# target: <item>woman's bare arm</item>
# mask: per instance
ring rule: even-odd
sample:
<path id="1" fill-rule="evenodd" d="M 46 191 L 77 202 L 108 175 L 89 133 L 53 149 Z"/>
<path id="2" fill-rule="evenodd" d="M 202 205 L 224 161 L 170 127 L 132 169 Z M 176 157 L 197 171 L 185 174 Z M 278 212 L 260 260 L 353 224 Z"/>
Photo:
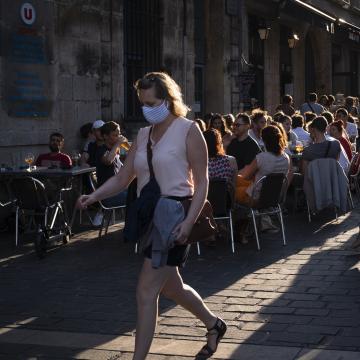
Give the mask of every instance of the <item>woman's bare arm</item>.
<path id="1" fill-rule="evenodd" d="M 192 169 L 194 185 L 194 193 L 191 205 L 185 220 L 193 225 L 196 221 L 198 216 L 201 211 L 207 196 L 208 186 L 209 181 L 207 168 L 208 166 L 208 155 L 205 141 L 200 131 L 197 126 L 192 126 L 189 131 L 186 142 L 187 148 L 187 155 L 191 170 Z"/>
<path id="2" fill-rule="evenodd" d="M 193 175 L 194 186 L 195 188 L 193 198 L 187 215 L 184 221 L 177 226 L 175 228 L 173 232 L 177 237 L 177 243 L 182 244 L 186 242 L 186 240 L 190 234 L 191 230 L 201 211 L 207 196 L 208 186 L 208 173 L 207 169 L 208 163 L 208 155 L 205 141 L 197 125 L 192 125 L 190 129 L 186 140 L 187 152 L 187 156 Z"/>
<path id="3" fill-rule="evenodd" d="M 89 195 L 83 195 L 79 198 L 78 203 L 79 208 L 85 208 L 95 202 L 105 199 L 122 191 L 125 190 L 134 178 L 135 177 L 134 166 L 134 161 L 136 150 L 136 139 L 132 144 L 125 161 L 124 166 L 120 169 L 119 173 L 109 179 L 100 187 L 94 192 Z"/>
<path id="4" fill-rule="evenodd" d="M 244 168 L 239 171 L 239 175 L 240 175 L 247 180 L 252 180 L 258 170 L 257 162 L 256 157 L 250 164 L 245 166 Z"/>

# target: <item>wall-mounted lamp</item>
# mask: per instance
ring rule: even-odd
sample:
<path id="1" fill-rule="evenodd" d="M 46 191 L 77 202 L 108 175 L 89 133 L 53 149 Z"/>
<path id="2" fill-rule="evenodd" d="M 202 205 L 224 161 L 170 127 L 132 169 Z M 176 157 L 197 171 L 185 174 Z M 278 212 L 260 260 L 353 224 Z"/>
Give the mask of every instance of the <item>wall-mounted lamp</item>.
<path id="1" fill-rule="evenodd" d="M 290 49 L 294 49 L 299 41 L 300 40 L 298 35 L 296 34 L 294 34 L 290 36 L 288 40 L 288 44 Z"/>
<path id="2" fill-rule="evenodd" d="M 258 32 L 261 40 L 266 40 L 268 39 L 271 28 L 269 27 L 263 26 L 265 27 L 262 27 L 258 28 Z"/>

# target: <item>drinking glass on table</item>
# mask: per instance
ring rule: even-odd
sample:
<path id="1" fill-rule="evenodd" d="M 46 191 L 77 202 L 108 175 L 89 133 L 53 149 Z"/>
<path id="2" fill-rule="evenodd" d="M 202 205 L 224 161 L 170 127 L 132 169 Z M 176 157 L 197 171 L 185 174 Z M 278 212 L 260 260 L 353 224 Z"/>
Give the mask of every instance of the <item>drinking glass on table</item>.
<path id="1" fill-rule="evenodd" d="M 73 161 L 73 166 L 77 166 L 79 161 L 81 157 L 81 156 L 78 150 L 73 150 L 71 155 L 72 163 Z"/>
<path id="2" fill-rule="evenodd" d="M 297 154 L 301 154 L 303 152 L 304 148 L 304 146 L 302 142 L 300 141 L 296 141 L 295 150 L 295 151 Z"/>
<path id="3" fill-rule="evenodd" d="M 25 159 L 25 161 L 28 165 L 28 171 L 31 171 L 31 166 L 35 159 L 35 156 L 31 153 L 27 153 L 25 156 L 24 161 Z"/>

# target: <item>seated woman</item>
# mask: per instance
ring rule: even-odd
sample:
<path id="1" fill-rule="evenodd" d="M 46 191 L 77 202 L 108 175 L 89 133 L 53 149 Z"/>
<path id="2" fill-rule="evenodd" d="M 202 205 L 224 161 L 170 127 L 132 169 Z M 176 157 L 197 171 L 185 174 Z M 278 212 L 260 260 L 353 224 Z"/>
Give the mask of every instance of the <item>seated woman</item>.
<path id="1" fill-rule="evenodd" d="M 298 139 L 298 137 L 292 129 L 292 122 L 290 117 L 286 115 L 283 116 L 279 118 L 279 123 L 282 124 L 283 127 L 285 131 L 287 137 L 288 147 L 289 150 L 292 151 L 294 150 L 296 146 L 296 142 Z"/>
<path id="2" fill-rule="evenodd" d="M 349 140 L 345 138 L 344 133 L 344 129 L 343 122 L 339 120 L 340 121 L 335 121 L 330 124 L 329 127 L 329 132 L 330 136 L 338 140 L 345 151 L 349 161 L 351 162 L 352 158 L 352 153 L 351 146 Z"/>
<path id="3" fill-rule="evenodd" d="M 251 206 L 257 201 L 260 194 L 260 189 L 256 188 L 254 192 L 254 184 L 262 177 L 274 173 L 281 173 L 286 174 L 289 184 L 292 176 L 292 169 L 290 157 L 285 152 L 287 142 L 283 134 L 278 127 L 271 125 L 264 128 L 261 133 L 261 136 L 265 146 L 266 151 L 259 153 L 253 161 L 239 172 L 237 179 L 235 196 L 236 202 L 246 205 Z"/>
<path id="4" fill-rule="evenodd" d="M 208 162 L 208 167 L 209 179 L 217 178 L 226 179 L 234 188 L 238 170 L 236 159 L 232 156 L 226 155 L 223 147 L 221 135 L 219 131 L 215 129 L 209 129 L 203 133 L 205 139 L 207 144 L 208 154 L 209 159 Z"/>
<path id="5" fill-rule="evenodd" d="M 221 135 L 223 144 L 226 149 L 227 146 L 231 141 L 233 139 L 231 131 L 228 128 L 226 122 L 224 118 L 221 114 L 215 113 L 217 114 L 213 114 L 212 118 L 210 120 L 210 124 L 208 129 L 215 129 L 219 131 Z"/>

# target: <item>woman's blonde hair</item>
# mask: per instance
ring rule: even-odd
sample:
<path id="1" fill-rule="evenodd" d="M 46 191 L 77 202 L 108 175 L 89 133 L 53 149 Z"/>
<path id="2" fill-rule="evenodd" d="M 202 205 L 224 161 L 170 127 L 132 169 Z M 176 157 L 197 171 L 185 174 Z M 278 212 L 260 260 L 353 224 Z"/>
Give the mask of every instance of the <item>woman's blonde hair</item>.
<path id="1" fill-rule="evenodd" d="M 155 96 L 159 99 L 163 99 L 167 101 L 169 105 L 169 109 L 172 114 L 176 116 L 186 116 L 190 108 L 184 103 L 183 98 L 180 87 L 167 73 L 163 72 L 151 72 L 146 74 L 143 78 L 139 79 L 135 82 L 134 86 L 137 91 L 141 90 L 145 90 L 151 88 L 155 88 Z"/>

